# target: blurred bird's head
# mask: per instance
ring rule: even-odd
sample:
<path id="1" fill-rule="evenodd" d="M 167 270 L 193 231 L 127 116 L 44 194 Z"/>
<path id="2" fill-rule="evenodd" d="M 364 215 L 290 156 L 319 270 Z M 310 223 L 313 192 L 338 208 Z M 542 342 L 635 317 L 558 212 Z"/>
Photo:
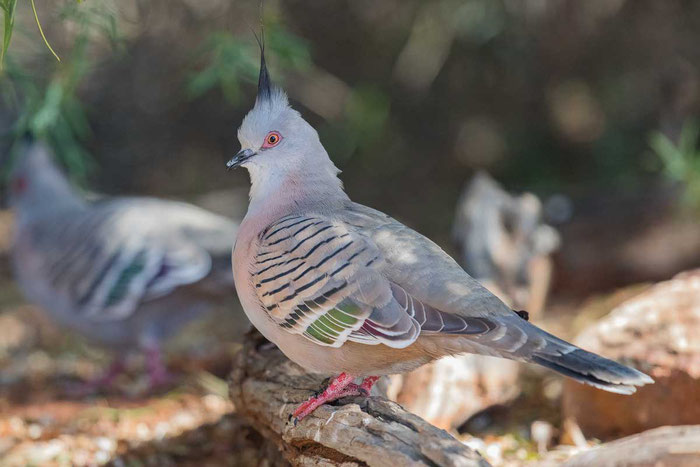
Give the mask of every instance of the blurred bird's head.
<path id="1" fill-rule="evenodd" d="M 28 139 L 24 140 L 21 144 L 14 160 L 8 181 L 8 198 L 10 206 L 17 211 L 33 212 L 53 208 L 64 200 L 74 199 L 75 194 L 66 177 L 54 162 L 48 147 L 42 143 Z"/>
<path id="2" fill-rule="evenodd" d="M 329 180 L 338 185 L 338 170 L 331 161 L 321 143 L 315 129 L 301 117 L 299 113 L 290 106 L 285 92 L 271 82 L 266 64 L 263 44 L 261 44 L 261 57 L 257 96 L 254 106 L 244 118 L 238 132 L 238 137 L 241 147 L 240 151 L 226 164 L 231 169 L 241 166 L 249 171 L 252 183 L 251 198 L 258 194 L 269 192 L 286 181 L 298 184 L 307 182 Z"/>

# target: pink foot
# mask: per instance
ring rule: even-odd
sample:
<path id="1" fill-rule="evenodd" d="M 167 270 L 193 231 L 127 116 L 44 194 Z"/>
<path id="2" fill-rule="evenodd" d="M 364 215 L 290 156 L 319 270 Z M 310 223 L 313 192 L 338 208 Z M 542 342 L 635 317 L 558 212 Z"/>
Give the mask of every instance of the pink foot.
<path id="1" fill-rule="evenodd" d="M 158 346 L 154 346 L 146 349 L 146 362 L 149 378 L 149 388 L 151 391 L 167 385 L 173 381 L 173 377 L 168 372 L 162 360 L 162 354 Z"/>
<path id="2" fill-rule="evenodd" d="M 373 385 L 379 378 L 374 376 L 365 378 L 361 384 L 357 385 L 352 382 L 354 378 L 346 373 L 342 373 L 337 377 L 331 381 L 327 388 L 318 396 L 313 396 L 303 403 L 298 406 L 291 416 L 294 420 L 295 425 L 304 418 L 310 414 L 317 408 L 324 404 L 347 396 L 368 395 Z"/>

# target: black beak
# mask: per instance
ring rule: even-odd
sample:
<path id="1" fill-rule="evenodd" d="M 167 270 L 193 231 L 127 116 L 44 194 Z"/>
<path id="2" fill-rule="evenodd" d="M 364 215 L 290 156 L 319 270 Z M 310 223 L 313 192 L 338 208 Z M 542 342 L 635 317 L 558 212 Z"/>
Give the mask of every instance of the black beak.
<path id="1" fill-rule="evenodd" d="M 246 161 L 252 157 L 257 154 L 251 149 L 246 149 L 240 151 L 231 159 L 225 164 L 228 170 L 234 169 L 242 165 Z"/>

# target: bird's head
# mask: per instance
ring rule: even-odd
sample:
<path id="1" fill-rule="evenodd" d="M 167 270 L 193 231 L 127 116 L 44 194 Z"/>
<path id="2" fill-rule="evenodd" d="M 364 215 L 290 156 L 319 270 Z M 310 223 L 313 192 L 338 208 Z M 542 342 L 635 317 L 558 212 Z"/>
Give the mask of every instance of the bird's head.
<path id="1" fill-rule="evenodd" d="M 73 190 L 65 176 L 55 163 L 48 147 L 40 142 L 26 138 L 20 145 L 12 163 L 8 181 L 8 199 L 11 207 L 23 211 L 29 210 L 34 211 L 56 205 L 60 201 L 69 197 L 73 197 Z"/>
<path id="2" fill-rule="evenodd" d="M 286 93 L 282 89 L 271 82 L 265 59 L 264 48 L 261 44 L 261 57 L 257 96 L 254 106 L 244 118 L 238 132 L 241 149 L 227 164 L 227 168 L 245 167 L 250 173 L 253 185 L 251 193 L 252 198 L 255 192 L 267 192 L 274 186 L 293 176 L 297 184 L 314 181 L 337 180 L 338 169 L 332 163 L 321 143 L 317 132 L 299 113 L 290 106 Z"/>

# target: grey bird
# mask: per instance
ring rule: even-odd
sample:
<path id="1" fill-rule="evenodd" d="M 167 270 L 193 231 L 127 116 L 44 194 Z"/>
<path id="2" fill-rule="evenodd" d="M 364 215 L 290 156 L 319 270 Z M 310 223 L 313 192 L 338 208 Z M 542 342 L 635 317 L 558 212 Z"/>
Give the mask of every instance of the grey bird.
<path id="1" fill-rule="evenodd" d="M 46 146 L 27 142 L 11 170 L 9 186 L 9 203 L 16 217 L 11 254 L 14 272 L 20 287 L 27 298 L 41 307 L 58 323 L 116 351 L 118 357 L 104 376 L 87 384 L 86 390 L 109 385 L 122 368 L 122 357 L 131 350 L 145 350 L 152 387 L 159 385 L 168 379 L 159 353 L 161 342 L 190 320 L 235 297 L 230 260 L 230 245 L 236 234 L 237 223 L 189 204 L 152 198 L 105 198 L 90 203 L 70 183 L 54 162 Z"/>
<path id="2" fill-rule="evenodd" d="M 443 356 L 469 352 L 536 363 L 597 388 L 623 394 L 633 393 L 636 386 L 654 382 L 646 374 L 573 346 L 526 321 L 526 314 L 513 311 L 471 277 L 435 243 L 383 213 L 351 201 L 343 189 L 337 170 L 321 143 L 317 133 L 289 104 L 285 93 L 270 82 L 262 48 L 257 100 L 237 131 L 241 149 L 228 163 L 228 169 L 243 166 L 249 171 L 251 182 L 249 207 L 238 234 L 233 254 L 234 281 L 245 312 L 256 328 L 292 360 L 310 372 L 338 375 L 320 395 L 310 398 L 294 411 L 295 422 L 302 419 L 324 403 L 346 395 L 366 394 L 379 376 L 409 371 Z M 360 385 L 354 383 L 355 378 L 364 378 Z"/>

